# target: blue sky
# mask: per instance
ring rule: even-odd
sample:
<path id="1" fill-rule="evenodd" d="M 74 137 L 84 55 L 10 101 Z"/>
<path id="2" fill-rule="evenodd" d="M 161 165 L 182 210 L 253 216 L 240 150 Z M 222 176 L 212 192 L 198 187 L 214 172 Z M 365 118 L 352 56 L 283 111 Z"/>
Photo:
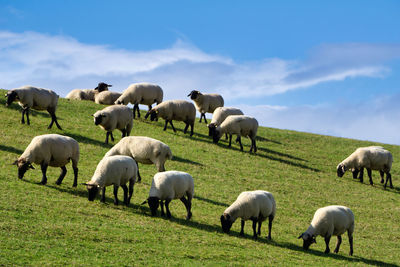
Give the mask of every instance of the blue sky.
<path id="1" fill-rule="evenodd" d="M 185 99 L 188 92 L 195 89 L 205 92 L 219 92 L 225 99 L 225 106 L 239 106 L 244 112 L 257 118 L 261 125 L 388 143 L 400 144 L 400 104 L 400 1 L 158 1 L 0 1 L 0 87 L 9 89 L 27 84 L 52 89 L 64 96 L 73 88 L 92 88 L 101 80 L 114 85 L 113 90 L 122 91 L 131 83 L 146 81 L 160 84 L 164 90 L 166 99 Z"/>

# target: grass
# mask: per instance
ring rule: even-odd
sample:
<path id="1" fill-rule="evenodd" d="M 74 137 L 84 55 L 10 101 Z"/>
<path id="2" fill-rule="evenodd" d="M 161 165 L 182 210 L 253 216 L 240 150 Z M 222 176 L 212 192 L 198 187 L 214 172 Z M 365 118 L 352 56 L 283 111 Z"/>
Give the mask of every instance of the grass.
<path id="1" fill-rule="evenodd" d="M 79 142 L 81 152 L 78 183 L 84 182 L 90 179 L 99 161 L 112 145 L 104 145 L 105 132 L 95 126 L 90 115 L 102 107 L 91 102 L 60 100 L 57 112 L 63 131 L 56 129 L 47 130 L 50 119 L 46 112 L 33 111 L 30 126 L 20 124 L 19 106 L 15 103 L 6 109 L 4 97 L 0 102 L 0 265 L 112 265 L 203 266 L 238 265 L 242 266 L 271 265 L 307 265 L 330 266 L 355 265 L 387 265 L 398 266 L 400 262 L 400 180 L 399 146 L 383 145 L 393 153 L 395 161 L 392 170 L 394 189 L 383 190 L 378 172 L 373 172 L 374 186 L 367 184 L 369 178 L 364 178 L 364 184 L 352 179 L 349 172 L 342 178 L 336 177 L 336 165 L 359 146 L 371 145 L 376 143 L 261 127 L 259 128 L 257 144 L 259 150 L 256 155 L 249 154 L 250 140 L 243 139 L 245 152 L 241 152 L 236 143 L 230 150 L 224 140 L 217 145 L 212 143 L 205 124 L 196 123 L 193 138 L 183 134 L 184 123 L 174 123 L 178 131 L 174 134 L 170 128 L 163 132 L 163 121 L 152 123 L 143 119 L 135 120 L 132 135 L 146 135 L 160 140 L 171 146 L 175 159 L 166 163 L 166 170 L 181 170 L 189 173 L 195 178 L 195 198 L 193 202 L 193 219 L 185 221 L 185 208 L 179 200 L 172 201 L 170 207 L 173 218 L 151 217 L 148 207 L 140 205 L 147 197 L 152 178 L 156 171 L 153 165 L 140 165 L 142 182 L 135 185 L 131 206 L 114 206 L 112 188 L 108 188 L 106 203 L 100 203 L 99 198 L 92 202 L 88 202 L 86 188 L 81 185 L 72 189 L 73 175 L 71 164 L 67 165 L 68 173 L 61 186 L 54 185 L 61 169 L 48 168 L 48 182 L 46 186 L 38 185 L 41 179 L 40 166 L 27 172 L 23 180 L 17 180 L 17 167 L 10 165 L 24 150 L 34 136 L 47 133 L 57 133 L 71 136 Z M 239 237 L 240 221 L 235 222 L 229 235 L 222 233 L 219 221 L 220 216 L 242 191 L 256 189 L 266 190 L 273 193 L 277 203 L 277 213 L 272 230 L 272 241 L 266 241 L 267 221 L 262 228 L 262 237 L 257 240 L 252 239 L 251 222 L 246 222 L 245 237 Z M 339 253 L 324 255 L 324 240 L 320 236 L 309 251 L 303 251 L 298 235 L 306 230 L 316 209 L 331 204 L 345 205 L 352 209 L 356 218 L 354 238 L 354 256 L 348 256 L 349 248 L 347 235 L 343 235 L 343 242 Z M 337 239 L 333 237 L 330 246 L 332 252 Z M 115 131 L 116 142 L 120 140 L 120 134 Z M 118 198 L 122 201 L 122 189 Z"/>

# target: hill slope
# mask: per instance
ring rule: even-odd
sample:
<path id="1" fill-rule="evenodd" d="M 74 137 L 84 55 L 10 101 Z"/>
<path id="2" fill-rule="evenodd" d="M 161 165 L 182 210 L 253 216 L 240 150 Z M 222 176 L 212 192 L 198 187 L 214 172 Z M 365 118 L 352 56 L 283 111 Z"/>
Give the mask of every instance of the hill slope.
<path id="1" fill-rule="evenodd" d="M 193 219 L 185 222 L 185 208 L 179 200 L 171 201 L 172 220 L 149 216 L 149 207 L 140 205 L 147 197 L 152 177 L 156 171 L 154 165 L 140 165 L 142 182 L 135 185 L 134 194 L 130 207 L 113 205 L 112 189 L 108 187 L 106 204 L 99 203 L 99 197 L 93 202 L 88 202 L 86 188 L 82 185 L 72 189 L 73 174 L 71 164 L 67 165 L 68 172 L 61 187 L 54 185 L 61 169 L 48 168 L 48 185 L 42 186 L 37 184 L 41 179 L 40 166 L 27 172 L 23 180 L 18 180 L 16 167 L 10 165 L 24 150 L 34 136 L 47 133 L 58 133 L 71 136 L 80 143 L 81 154 L 78 184 L 90 179 L 99 161 L 112 145 L 104 145 L 105 132 L 94 125 L 90 115 L 102 107 L 91 102 L 68 101 L 60 98 L 57 114 L 64 131 L 56 129 L 46 130 L 51 118 L 44 112 L 33 112 L 30 126 L 20 124 L 19 106 L 15 103 L 6 109 L 4 97 L 0 102 L 0 167 L 0 265 L 57 265 L 62 264 L 91 265 L 183 265 L 300 265 L 387 264 L 400 265 L 399 251 L 400 231 L 400 164 L 397 160 L 400 156 L 400 146 L 384 145 L 393 153 L 395 161 L 392 172 L 394 189 L 383 190 L 378 173 L 373 171 L 375 185 L 361 184 L 348 173 L 342 178 L 336 178 L 336 165 L 359 146 L 371 145 L 375 143 L 260 127 L 259 132 L 257 156 L 248 153 L 250 142 L 247 138 L 243 140 L 246 152 L 239 152 L 237 144 L 233 143 L 233 149 L 228 149 L 225 140 L 216 146 L 207 135 L 207 126 L 196 122 L 193 139 L 183 133 L 184 123 L 174 123 L 179 132 L 163 131 L 163 120 L 153 124 L 143 119 L 135 120 L 132 135 L 145 135 L 161 140 L 170 146 L 175 159 L 166 163 L 166 170 L 179 170 L 189 172 L 195 178 L 195 198 L 193 202 Z M 240 220 L 236 221 L 229 235 L 223 234 L 220 228 L 219 217 L 227 206 L 234 201 L 241 191 L 263 189 L 273 193 L 277 202 L 277 214 L 272 227 L 272 241 L 266 240 L 268 222 L 263 224 L 262 237 L 255 241 L 252 237 L 251 222 L 246 222 L 245 237 L 239 237 Z M 347 235 L 343 235 L 343 242 L 339 254 L 324 255 L 324 240 L 320 236 L 309 252 L 304 252 L 298 235 L 306 230 L 316 209 L 331 204 L 338 204 L 350 207 L 355 214 L 354 257 L 348 256 L 349 247 Z M 337 239 L 333 237 L 330 246 L 332 252 Z M 115 131 L 116 142 L 120 141 L 120 133 Z"/>

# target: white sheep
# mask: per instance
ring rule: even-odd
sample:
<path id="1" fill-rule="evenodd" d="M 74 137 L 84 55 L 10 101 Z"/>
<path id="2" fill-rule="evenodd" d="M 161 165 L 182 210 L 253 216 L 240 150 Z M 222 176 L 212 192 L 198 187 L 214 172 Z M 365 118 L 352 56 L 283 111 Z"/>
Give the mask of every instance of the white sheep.
<path id="1" fill-rule="evenodd" d="M 269 218 L 268 233 L 267 237 L 270 241 L 271 237 L 271 233 L 272 223 L 276 213 L 276 204 L 275 200 L 273 196 L 270 192 L 259 190 L 255 191 L 246 191 L 241 193 L 238 197 L 224 212 L 220 219 L 221 221 L 222 230 L 226 233 L 229 233 L 231 227 L 237 218 L 241 218 L 241 228 L 240 235 L 243 236 L 244 234 L 244 229 L 245 221 L 250 219 L 253 223 L 253 234 L 254 238 L 257 238 L 257 235 L 261 235 L 261 228 L 262 222 Z M 258 230 L 256 233 L 256 225 L 258 221 Z"/>
<path id="2" fill-rule="evenodd" d="M 164 216 L 164 200 L 165 202 L 166 210 L 166 214 L 169 219 L 171 215 L 169 208 L 169 203 L 174 199 L 180 199 L 185 206 L 187 211 L 186 219 L 189 220 L 192 216 L 191 207 L 191 203 L 194 193 L 194 183 L 193 179 L 191 175 L 187 173 L 179 171 L 167 171 L 163 172 L 159 172 L 154 176 L 150 190 L 148 199 L 141 204 L 148 203 L 151 211 L 152 216 L 155 216 L 159 205 L 161 205 L 161 216 Z M 184 198 L 186 194 L 187 198 Z"/>
<path id="3" fill-rule="evenodd" d="M 255 153 L 257 150 L 256 142 L 256 138 L 258 127 L 258 122 L 255 118 L 243 115 L 229 115 L 214 131 L 213 139 L 214 143 L 218 143 L 219 140 L 224 133 L 229 134 L 229 147 L 231 147 L 232 136 L 233 134 L 237 135 L 236 141 L 239 142 L 241 151 L 243 151 L 243 147 L 241 141 L 241 136 L 248 136 L 251 140 L 251 145 L 250 152 L 254 151 Z"/>
<path id="4" fill-rule="evenodd" d="M 366 168 L 369 177 L 369 181 L 371 185 L 373 185 L 372 176 L 371 170 L 379 170 L 381 178 L 381 183 L 385 182 L 384 181 L 384 175 L 386 172 L 386 181 L 384 185 L 385 190 L 389 180 L 390 182 L 390 187 L 393 188 L 392 180 L 390 172 L 393 160 L 393 157 L 391 153 L 380 146 L 371 146 L 367 147 L 362 147 L 358 148 L 348 157 L 337 165 L 337 173 L 338 177 L 342 177 L 347 170 L 352 170 L 353 174 L 353 178 L 357 178 L 358 173 L 360 173 L 360 182 L 363 182 L 363 176 L 364 168 Z"/>
<path id="5" fill-rule="evenodd" d="M 171 100 L 160 103 L 146 113 L 145 117 L 146 119 L 150 114 L 151 121 L 158 120 L 158 117 L 165 119 L 164 131 L 166 130 L 168 122 L 169 122 L 174 132 L 177 132 L 172 123 L 172 120 L 183 121 L 186 125 L 184 129 L 185 134 L 190 124 L 191 127 L 191 132 L 190 136 L 194 135 L 193 134 L 193 130 L 196 112 L 194 105 L 190 102 L 182 100 Z"/>
<path id="6" fill-rule="evenodd" d="M 206 121 L 205 113 L 213 113 L 216 108 L 219 107 L 223 107 L 224 105 L 224 100 L 221 95 L 217 94 L 203 94 L 198 91 L 194 90 L 189 93 L 188 98 L 190 95 L 190 97 L 195 103 L 197 109 L 201 114 L 199 122 L 201 122 L 201 121 L 204 116 L 204 120 L 207 125 L 207 119 Z"/>
<path id="7" fill-rule="evenodd" d="M 55 121 L 57 127 L 61 130 L 63 130 L 59 124 L 55 113 L 57 108 L 58 100 L 59 97 L 54 91 L 46 89 L 30 86 L 24 86 L 22 87 L 13 89 L 8 91 L 6 95 L 7 99 L 6 106 L 10 105 L 13 101 L 17 100 L 22 108 L 22 116 L 21 123 L 24 124 L 25 123 L 24 116 L 26 113 L 27 123 L 30 126 L 29 113 L 30 108 L 37 110 L 46 110 L 51 116 L 51 122 L 48 127 L 49 130 Z"/>
<path id="8" fill-rule="evenodd" d="M 133 116 L 135 119 L 135 109 L 140 119 L 139 103 L 140 104 L 148 105 L 148 110 L 151 110 L 153 103 L 160 104 L 163 99 L 163 91 L 160 86 L 154 84 L 146 83 L 136 83 L 130 85 L 115 102 L 115 104 L 121 104 L 126 105 L 130 103 L 134 105 L 133 110 Z"/>
<path id="9" fill-rule="evenodd" d="M 114 105 L 114 103 L 121 95 L 121 93 L 109 91 L 104 91 L 95 95 L 95 102 L 98 104 L 110 105 Z"/>
<path id="10" fill-rule="evenodd" d="M 112 141 L 114 141 L 114 138 L 111 132 L 115 129 L 119 129 L 122 133 L 122 137 L 130 135 L 131 130 L 133 126 L 133 117 L 132 113 L 128 107 L 119 105 L 114 105 L 112 106 L 108 106 L 103 109 L 98 111 L 92 115 L 94 118 L 95 125 L 99 125 L 102 129 L 106 131 L 106 138 L 105 143 L 108 144 L 108 139 L 110 135 Z"/>
<path id="11" fill-rule="evenodd" d="M 112 85 L 109 85 L 105 83 L 101 82 L 102 83 L 99 83 L 97 87 L 93 89 L 75 89 L 71 91 L 67 94 L 66 99 L 75 100 L 82 100 L 95 101 L 95 96 L 100 92 L 107 91 L 108 89 L 108 87 L 112 87 Z"/>
<path id="12" fill-rule="evenodd" d="M 242 111 L 240 109 L 232 107 L 218 107 L 214 110 L 213 114 L 212 119 L 210 124 L 208 124 L 209 132 L 209 136 L 213 137 L 216 127 L 219 125 L 225 120 L 227 116 L 232 115 L 244 115 Z M 228 139 L 227 133 L 226 135 L 226 139 Z"/>
<path id="13" fill-rule="evenodd" d="M 18 166 L 18 178 L 22 179 L 25 173 L 29 168 L 34 169 L 31 163 L 39 164 L 41 165 L 42 175 L 42 179 L 41 184 L 47 184 L 47 179 L 46 174 L 48 166 L 55 167 L 60 167 L 62 171 L 56 183 L 57 185 L 61 184 L 67 172 L 65 165 L 71 160 L 74 173 L 74 178 L 73 187 L 77 187 L 79 152 L 79 145 L 77 141 L 70 137 L 56 134 L 46 134 L 34 137 L 23 153 L 13 164 Z"/>
<path id="14" fill-rule="evenodd" d="M 303 239 L 303 248 L 307 250 L 312 243 L 316 243 L 316 238 L 318 235 L 323 236 L 325 240 L 326 248 L 325 253 L 330 253 L 329 244 L 332 235 L 337 235 L 337 241 L 335 251 L 333 252 L 338 253 L 340 245 L 342 241 L 341 235 L 347 231 L 349 239 L 350 247 L 350 255 L 353 255 L 353 243 L 354 221 L 354 214 L 348 207 L 332 205 L 321 208 L 316 211 L 312 220 L 311 224 L 307 230 L 298 237 L 299 239 Z"/>
<path id="15" fill-rule="evenodd" d="M 124 155 L 129 156 L 135 159 L 135 161 L 144 164 L 154 164 L 159 172 L 165 171 L 165 167 L 164 164 L 167 159 L 172 159 L 172 153 L 169 146 L 162 142 L 158 140 L 149 137 L 139 136 L 129 136 L 123 138 L 106 153 L 105 156 L 106 157 L 114 155 Z M 140 173 L 138 177 L 138 182 L 142 181 L 141 180 Z"/>
<path id="16" fill-rule="evenodd" d="M 96 196 L 98 191 L 102 189 L 102 193 L 101 202 L 105 202 L 105 195 L 106 187 L 112 185 L 114 186 L 114 204 L 118 206 L 118 189 L 120 185 L 124 191 L 124 204 L 128 206 L 130 202 L 131 198 L 133 194 L 134 185 L 136 181 L 138 169 L 137 168 L 137 164 L 132 158 L 127 156 L 116 155 L 114 156 L 106 157 L 101 160 L 97 166 L 93 176 L 92 176 L 91 180 L 83 184 L 87 186 L 88 193 L 88 197 L 89 201 L 93 201 Z M 129 196 L 128 193 L 128 188 L 126 184 L 129 180 Z"/>

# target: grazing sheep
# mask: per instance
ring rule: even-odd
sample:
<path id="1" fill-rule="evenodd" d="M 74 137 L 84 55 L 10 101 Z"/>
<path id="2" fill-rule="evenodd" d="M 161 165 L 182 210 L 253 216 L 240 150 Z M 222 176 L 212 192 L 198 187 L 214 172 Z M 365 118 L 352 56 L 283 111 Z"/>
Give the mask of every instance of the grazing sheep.
<path id="1" fill-rule="evenodd" d="M 172 153 L 169 146 L 158 140 L 152 138 L 141 136 L 129 136 L 123 138 L 106 153 L 105 156 L 106 157 L 114 155 L 124 155 L 129 156 L 135 159 L 135 161 L 144 164 L 154 164 L 159 172 L 165 171 L 164 163 L 168 159 L 172 160 Z M 139 174 L 138 181 L 139 182 L 142 180 Z"/>
<path id="2" fill-rule="evenodd" d="M 204 120 L 206 124 L 207 122 L 205 115 L 206 112 L 211 113 L 213 113 L 216 108 L 219 107 L 223 107 L 224 105 L 224 100 L 221 95 L 217 94 L 203 94 L 198 91 L 194 90 L 189 93 L 188 98 L 190 95 L 190 97 L 195 103 L 197 109 L 201 114 L 199 122 L 201 122 L 201 121 L 204 116 Z"/>
<path id="3" fill-rule="evenodd" d="M 237 218 L 241 217 L 241 228 L 240 235 L 243 236 L 244 234 L 244 229 L 245 221 L 250 219 L 253 223 L 253 237 L 257 239 L 257 235 L 261 235 L 261 228 L 262 222 L 266 220 L 267 216 L 269 218 L 268 233 L 267 239 L 271 240 L 271 234 L 272 222 L 275 216 L 276 212 L 276 203 L 273 196 L 270 192 L 259 190 L 255 191 L 246 191 L 241 193 L 232 205 L 229 206 L 224 212 L 220 219 L 221 221 L 222 230 L 226 233 L 229 233 L 231 227 Z M 258 230 L 256 234 L 256 225 L 258 221 Z"/>
<path id="4" fill-rule="evenodd" d="M 181 100 L 171 100 L 160 103 L 146 113 L 145 118 L 151 115 L 151 121 L 158 120 L 158 117 L 165 119 L 164 131 L 166 130 L 168 122 L 169 122 L 174 132 L 177 132 L 172 123 L 172 120 L 183 121 L 186 125 L 184 129 L 185 134 L 190 124 L 191 127 L 191 132 L 190 136 L 194 135 L 193 134 L 193 130 L 196 112 L 195 108 L 193 104 L 187 101 Z"/>
<path id="5" fill-rule="evenodd" d="M 350 255 L 353 255 L 353 243 L 354 221 L 354 216 L 352 211 L 348 208 L 344 206 L 336 206 L 334 205 L 321 208 L 316 211 L 312 220 L 311 224 L 307 230 L 298 237 L 303 239 L 303 248 L 307 250 L 312 243 L 316 243 L 316 236 L 321 235 L 325 240 L 326 248 L 325 253 L 330 253 L 329 244 L 332 235 L 337 235 L 337 241 L 335 251 L 333 252 L 338 253 L 342 240 L 341 235 L 347 231 L 349 239 L 350 247 Z"/>
<path id="6" fill-rule="evenodd" d="M 366 168 L 369 177 L 369 181 L 371 185 L 373 185 L 372 176 L 371 170 L 379 170 L 381 178 L 381 183 L 385 182 L 384 181 L 384 175 L 386 172 L 386 181 L 384 185 L 385 190 L 389 180 L 390 182 L 390 187 L 393 188 L 392 180 L 390 172 L 393 160 L 392 154 L 380 146 L 371 146 L 367 147 L 362 147 L 358 148 L 348 157 L 337 165 L 337 173 L 338 177 L 342 177 L 347 170 L 353 170 L 353 178 L 357 178 L 357 174 L 360 173 L 360 182 L 363 182 L 363 176 L 364 168 Z"/>
<path id="7" fill-rule="evenodd" d="M 186 207 L 187 213 L 186 219 L 188 220 L 192 217 L 191 206 L 191 201 L 193 197 L 194 193 L 194 182 L 192 176 L 187 173 L 178 171 L 168 171 L 164 172 L 160 172 L 156 174 L 153 179 L 148 199 L 141 204 L 148 203 L 151 211 L 152 216 L 155 216 L 159 205 L 161 205 L 161 216 L 164 216 L 164 201 L 165 199 L 166 214 L 169 219 L 171 215 L 169 208 L 169 203 L 174 199 L 180 199 Z M 184 198 L 186 194 L 187 198 Z"/>
<path id="8" fill-rule="evenodd" d="M 248 136 L 251 140 L 252 144 L 251 145 L 250 152 L 254 150 L 254 154 L 257 150 L 256 142 L 256 138 L 258 127 L 258 123 L 255 118 L 243 115 L 230 115 L 216 128 L 214 132 L 213 139 L 214 143 L 218 143 L 219 140 L 224 133 L 229 133 L 229 147 L 231 147 L 232 135 L 234 134 L 238 135 L 236 141 L 239 142 L 241 151 L 243 151 L 243 147 L 241 141 L 241 136 Z"/>
<path id="9" fill-rule="evenodd" d="M 121 93 L 109 91 L 104 91 L 95 95 L 95 102 L 98 104 L 110 105 L 114 105 L 114 103 L 121 95 Z"/>
<path id="10" fill-rule="evenodd" d="M 24 124 L 25 123 L 24 116 L 26 113 L 27 123 L 30 126 L 29 113 L 30 108 L 37 110 L 46 110 L 51 116 L 51 122 L 48 127 L 49 130 L 55 121 L 57 128 L 62 129 L 58 123 L 57 118 L 55 113 L 57 108 L 58 100 L 59 96 L 53 91 L 41 88 L 30 86 L 24 86 L 22 87 L 13 89 L 8 91 L 6 95 L 7 99 L 6 106 L 10 105 L 13 101 L 17 100 L 22 108 L 22 116 L 21 123 Z"/>
<path id="11" fill-rule="evenodd" d="M 101 160 L 97 166 L 94 174 L 89 182 L 83 184 L 87 186 L 88 193 L 89 193 L 88 197 L 89 201 L 93 201 L 97 194 L 100 189 L 102 189 L 102 193 L 101 202 L 105 202 L 105 196 L 106 186 L 114 185 L 114 204 L 118 206 L 118 189 L 120 185 L 124 191 L 124 204 L 128 206 L 130 202 L 133 192 L 134 186 L 137 176 L 138 169 L 137 168 L 137 164 L 132 158 L 127 156 L 116 155 L 114 156 L 106 157 Z M 129 196 L 128 193 L 128 188 L 126 184 L 129 180 Z"/>
<path id="12" fill-rule="evenodd" d="M 96 88 L 92 89 L 75 89 L 69 92 L 66 97 L 67 99 L 82 100 L 95 101 L 95 98 L 96 94 L 108 90 L 108 87 L 112 87 L 113 86 L 102 82 L 100 82 Z"/>
<path id="13" fill-rule="evenodd" d="M 211 123 L 209 125 L 208 123 L 209 132 L 209 136 L 213 137 L 216 127 L 219 125 L 225 120 L 227 116 L 232 115 L 244 115 L 242 111 L 240 109 L 232 107 L 219 107 L 214 110 Z M 228 139 L 228 135 L 226 133 L 226 139 Z"/>
<path id="14" fill-rule="evenodd" d="M 133 118 L 135 118 L 135 110 L 137 110 L 138 117 L 140 118 L 139 104 L 149 105 L 148 106 L 150 112 L 153 103 L 160 104 L 163 99 L 163 91 L 160 86 L 148 83 L 138 83 L 134 84 L 131 84 L 122 94 L 115 102 L 115 104 L 121 104 L 126 105 L 130 103 L 134 105 L 133 110 Z"/>
<path id="15" fill-rule="evenodd" d="M 34 169 L 31 163 L 39 164 L 41 165 L 42 175 L 42 179 L 41 184 L 45 185 L 47 182 L 46 174 L 48 166 L 55 167 L 60 167 L 62 171 L 56 183 L 57 185 L 61 184 L 67 172 L 65 165 L 71 160 L 74 173 L 74 178 L 73 187 L 77 186 L 79 151 L 79 145 L 77 141 L 70 137 L 56 134 L 46 134 L 34 137 L 23 153 L 13 164 L 18 166 L 18 178 L 22 179 L 25 173 L 29 168 Z"/>
<path id="16" fill-rule="evenodd" d="M 131 130 L 133 126 L 133 117 L 132 113 L 128 107 L 124 106 L 117 105 L 113 105 L 100 110 L 93 114 L 95 125 L 99 125 L 102 129 L 106 131 L 106 138 L 105 143 L 108 144 L 108 139 L 110 135 L 113 142 L 114 138 L 111 132 L 115 129 L 122 131 L 122 137 L 130 135 Z"/>

